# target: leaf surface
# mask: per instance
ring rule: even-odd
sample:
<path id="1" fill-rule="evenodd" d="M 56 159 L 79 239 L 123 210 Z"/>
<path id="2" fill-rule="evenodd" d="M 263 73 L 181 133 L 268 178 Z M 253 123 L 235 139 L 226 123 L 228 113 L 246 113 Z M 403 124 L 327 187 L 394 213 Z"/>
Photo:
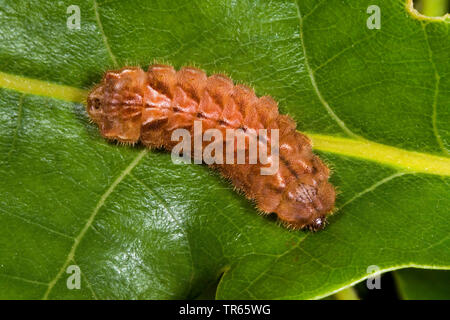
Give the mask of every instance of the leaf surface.
<path id="1" fill-rule="evenodd" d="M 259 1 L 78 1 L 81 14 L 80 30 L 67 29 L 67 8 L 73 1 L 0 1 L 0 298 L 142 298 L 151 299 L 194 298 L 220 279 L 215 297 L 227 299 L 320 299 L 369 276 L 366 268 L 376 264 L 381 272 L 410 266 L 450 269 L 449 181 L 450 115 L 450 36 L 448 19 L 426 19 L 409 10 L 405 0 Z M 259 95 L 269 94 L 279 102 L 281 112 L 291 114 L 301 131 L 310 133 L 317 152 L 333 169 L 332 181 L 339 191 L 337 211 L 324 231 L 316 233 L 283 229 L 273 217 L 258 216 L 253 204 L 234 192 L 232 186 L 204 166 L 172 164 L 170 154 L 108 144 L 88 120 L 82 103 L 87 90 L 100 80 L 105 70 L 126 65 L 149 66 L 155 59 L 178 66 L 193 64 L 210 72 L 225 72 L 238 82 L 251 84 Z M 367 8 L 375 4 L 381 8 L 381 30 L 366 28 Z M 67 290 L 68 266 L 77 264 L 81 271 L 81 290 Z"/>

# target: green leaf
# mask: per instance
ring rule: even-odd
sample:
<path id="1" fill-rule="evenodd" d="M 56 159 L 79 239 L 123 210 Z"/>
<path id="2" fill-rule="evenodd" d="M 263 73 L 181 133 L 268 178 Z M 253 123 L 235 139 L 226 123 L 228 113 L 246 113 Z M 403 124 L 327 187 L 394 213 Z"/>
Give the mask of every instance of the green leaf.
<path id="1" fill-rule="evenodd" d="M 366 271 L 371 264 L 380 267 L 380 272 L 407 267 L 450 269 L 449 179 L 450 117 L 450 42 L 449 23 L 443 18 L 427 19 L 412 11 L 404 0 L 262 1 L 78 1 L 81 14 L 80 30 L 67 29 L 67 8 L 73 1 L 3 1 L 0 7 L 0 298 L 195 298 L 219 280 L 216 298 L 312 299 L 324 297 L 371 276 Z M 259 95 L 270 94 L 279 102 L 280 110 L 296 119 L 299 130 L 309 133 L 320 156 L 333 168 L 332 182 L 338 187 L 337 212 L 324 232 L 290 231 L 279 225 L 274 217 L 258 216 L 253 204 L 234 192 L 232 186 L 204 166 L 172 164 L 169 154 L 108 144 L 88 120 L 82 103 L 87 89 L 100 80 L 105 70 L 131 64 L 145 66 L 162 59 L 178 67 L 191 63 L 209 72 L 226 71 L 235 81 L 251 84 Z M 81 290 L 68 290 L 66 267 L 77 264 L 81 271 Z M 381 10 L 381 29 L 367 29 L 368 5 L 378 5 Z"/>
<path id="2" fill-rule="evenodd" d="M 394 273 L 400 295 L 403 299 L 414 300 L 450 300 L 450 289 L 449 285 L 450 281 L 450 272 L 446 271 L 426 270 L 411 269 L 398 270 Z"/>

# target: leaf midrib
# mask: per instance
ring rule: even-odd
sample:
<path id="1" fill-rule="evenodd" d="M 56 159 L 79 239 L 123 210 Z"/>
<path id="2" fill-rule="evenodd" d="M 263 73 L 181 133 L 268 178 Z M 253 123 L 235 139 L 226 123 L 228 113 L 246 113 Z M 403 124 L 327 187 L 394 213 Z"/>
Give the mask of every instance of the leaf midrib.
<path id="1" fill-rule="evenodd" d="M 360 138 L 356 139 L 316 133 L 305 133 L 312 139 L 314 148 L 316 150 L 337 154 L 358 159 L 370 161 L 393 167 L 401 171 L 430 174 L 444 176 L 450 176 L 450 158 L 447 157 L 407 150 L 383 144 Z M 0 88 L 8 89 L 27 94 L 37 95 L 61 100 L 69 102 L 81 103 L 85 103 L 88 91 L 83 89 L 6 73 L 0 72 Z"/>

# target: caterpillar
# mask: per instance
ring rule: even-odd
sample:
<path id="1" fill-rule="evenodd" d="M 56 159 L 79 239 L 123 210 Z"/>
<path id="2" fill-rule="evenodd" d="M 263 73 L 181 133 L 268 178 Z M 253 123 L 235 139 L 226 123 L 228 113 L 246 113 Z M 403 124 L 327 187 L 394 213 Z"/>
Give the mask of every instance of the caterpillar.
<path id="1" fill-rule="evenodd" d="M 178 143 L 171 138 L 176 129 L 184 129 L 195 136 L 195 123 L 201 123 L 201 133 L 205 133 L 208 129 L 216 129 L 222 132 L 232 129 L 247 132 L 256 132 L 263 129 L 270 130 L 278 130 L 278 154 L 272 153 L 269 158 L 278 155 L 279 163 L 275 174 L 265 175 L 261 174 L 261 168 L 269 166 L 261 161 L 254 163 L 214 163 L 208 165 L 218 171 L 249 199 L 254 201 L 258 209 L 263 213 L 276 213 L 280 221 L 288 227 L 295 229 L 307 228 L 313 231 L 323 229 L 327 222 L 326 217 L 333 212 L 336 194 L 334 188 L 329 182 L 330 169 L 312 152 L 311 140 L 296 130 L 296 124 L 293 119 L 286 115 L 279 114 L 277 103 L 269 96 L 257 97 L 252 89 L 243 85 L 236 85 L 227 76 L 215 74 L 208 77 L 204 71 L 191 67 L 184 67 L 177 71 L 171 66 L 155 64 L 150 66 L 147 72 L 138 67 L 127 67 L 106 72 L 101 82 L 90 91 L 87 100 L 87 112 L 93 122 L 97 124 L 103 137 L 109 139 L 131 144 L 139 142 L 150 148 L 161 148 L 172 151 Z M 272 134 L 266 136 L 269 145 L 274 143 Z M 249 149 L 249 142 L 245 140 L 244 150 Z M 201 142 L 201 148 L 206 149 L 206 142 Z M 250 157 L 246 153 L 245 160 Z M 225 140 L 224 145 L 230 142 Z"/>

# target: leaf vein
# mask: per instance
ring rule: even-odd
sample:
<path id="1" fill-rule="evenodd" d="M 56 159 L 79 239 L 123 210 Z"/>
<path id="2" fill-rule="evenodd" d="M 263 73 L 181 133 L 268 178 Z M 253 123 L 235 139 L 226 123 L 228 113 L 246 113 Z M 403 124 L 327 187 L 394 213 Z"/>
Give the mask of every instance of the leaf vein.
<path id="1" fill-rule="evenodd" d="M 303 30 L 303 21 L 300 10 L 297 0 L 294 0 L 297 9 L 297 13 L 299 21 L 299 25 L 300 31 L 299 36 L 303 52 L 304 59 L 304 63 L 310 79 L 314 90 L 319 100 L 326 110 L 330 116 L 339 126 L 345 133 L 355 139 L 361 140 L 363 138 L 358 135 L 352 132 L 346 125 L 343 120 L 339 118 L 322 95 L 319 89 L 313 72 L 308 59 L 306 52 L 304 37 Z"/>
<path id="2" fill-rule="evenodd" d="M 113 63 L 115 67 L 118 67 L 117 59 L 116 58 L 112 51 L 105 33 L 103 28 L 98 10 L 98 5 L 96 0 L 93 0 L 93 5 L 95 16 L 95 18 L 105 46 L 108 54 Z"/>
<path id="3" fill-rule="evenodd" d="M 78 246 L 86 233 L 92 224 L 96 216 L 100 209 L 104 204 L 106 200 L 109 196 L 115 189 L 120 182 L 137 166 L 144 156 L 148 153 L 148 149 L 143 149 L 119 175 L 100 198 L 97 204 L 93 210 L 86 223 L 78 235 L 75 239 L 70 251 L 69 252 L 65 261 L 61 267 L 59 271 L 53 279 L 49 282 L 48 287 L 43 297 L 44 300 L 48 299 L 48 297 L 51 291 L 64 272 L 69 262 L 73 260 Z"/>
<path id="4" fill-rule="evenodd" d="M 188 249 L 190 257 L 191 263 L 191 269 L 192 269 L 190 278 L 189 282 L 188 295 L 192 288 L 193 281 L 195 277 L 195 270 L 193 257 L 192 250 L 192 246 L 189 235 L 186 229 L 179 222 L 170 206 L 167 203 L 164 198 L 157 193 L 154 189 L 135 176 L 130 174 L 131 177 L 145 188 L 149 192 L 156 197 L 159 202 L 165 209 L 167 213 L 171 216 L 175 223 L 185 235 L 188 245 Z"/>
<path id="5" fill-rule="evenodd" d="M 434 94 L 433 98 L 432 107 L 432 121 L 433 133 L 435 137 L 438 144 L 443 152 L 448 155 L 450 154 L 443 142 L 438 130 L 437 125 L 437 104 L 439 93 L 440 80 L 440 76 L 438 70 L 434 61 L 433 54 L 426 29 L 426 24 L 421 21 L 421 25 L 424 35 L 424 36 L 428 51 L 429 60 L 432 66 L 434 74 L 435 82 Z"/>
<path id="6" fill-rule="evenodd" d="M 73 240 L 74 238 L 61 232 L 60 232 L 48 227 L 36 222 L 30 220 L 26 218 L 19 215 L 8 212 L 1 208 L 0 209 L 0 213 L 1 211 L 4 215 L 8 215 L 12 217 L 16 218 L 25 222 L 31 225 L 34 225 L 40 228 L 52 233 L 60 236 L 66 238 Z"/>

